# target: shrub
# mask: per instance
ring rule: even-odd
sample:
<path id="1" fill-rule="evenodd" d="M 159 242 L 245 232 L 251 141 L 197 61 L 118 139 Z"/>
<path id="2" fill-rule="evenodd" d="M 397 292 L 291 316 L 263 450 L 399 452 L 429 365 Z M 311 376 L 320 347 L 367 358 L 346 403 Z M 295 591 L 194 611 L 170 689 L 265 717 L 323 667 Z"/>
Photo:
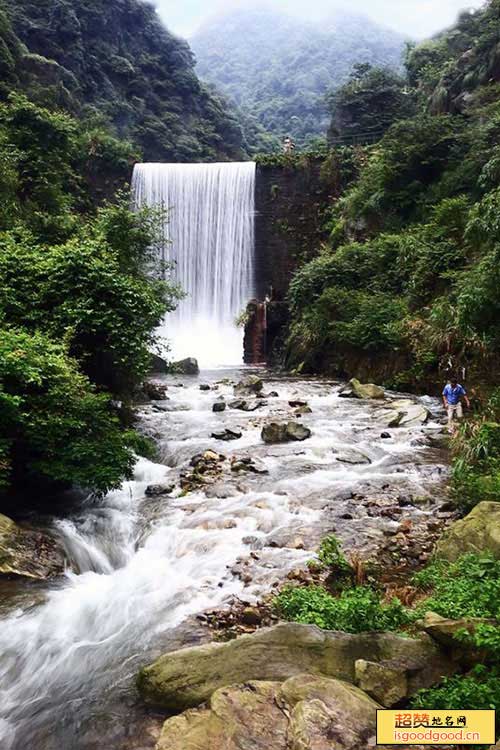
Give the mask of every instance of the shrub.
<path id="1" fill-rule="evenodd" d="M 460 710 L 466 708 L 470 710 L 479 710 L 494 709 L 500 707 L 500 669 L 497 667 L 490 669 L 482 665 L 478 665 L 467 675 L 459 675 L 444 679 L 441 685 L 420 691 L 413 697 L 410 705 L 414 708 L 452 710 Z M 499 728 L 497 723 L 497 732 Z"/>
<path id="2" fill-rule="evenodd" d="M 133 214 L 123 206 L 110 206 L 100 212 L 96 220 L 83 228 L 78 235 L 60 245 L 45 246 L 37 243 L 30 234 L 17 232 L 3 235 L 0 240 L 0 312 L 11 325 L 25 327 L 31 330 L 43 329 L 55 340 L 68 340 L 71 355 L 75 357 L 92 380 L 120 394 L 129 392 L 148 367 L 151 349 L 155 341 L 154 330 L 166 312 L 172 310 L 179 295 L 175 287 L 148 274 L 151 234 L 148 213 Z"/>
<path id="3" fill-rule="evenodd" d="M 276 610 L 286 619 L 309 624 L 314 624 L 321 628 L 356 633 L 368 631 L 396 630 L 410 621 L 411 617 L 399 600 L 395 599 L 386 604 L 382 603 L 376 592 L 368 587 L 362 586 L 346 589 L 337 597 L 332 596 L 326 589 L 320 586 L 309 586 L 305 587 L 285 587 L 275 599 Z"/>
<path id="4" fill-rule="evenodd" d="M 341 544 L 335 535 L 331 534 L 324 538 L 321 543 L 318 553 L 318 560 L 326 567 L 344 571 L 350 570 L 350 566 L 341 549 Z"/>
<path id="5" fill-rule="evenodd" d="M 109 395 L 96 392 L 86 377 L 80 373 L 76 362 L 68 356 L 63 346 L 55 343 L 39 332 L 32 334 L 23 331 L 3 328 L 0 335 L 0 484 L 6 485 L 13 481 L 18 485 L 37 482 L 71 484 L 96 491 L 103 492 L 119 486 L 123 477 L 130 477 L 135 461 L 133 450 L 134 435 L 121 429 L 120 423 L 112 408 Z"/>
<path id="6" fill-rule="evenodd" d="M 425 569 L 414 576 L 416 586 L 431 593 L 420 606 L 420 610 L 431 610 L 444 617 L 454 618 L 469 617 L 500 617 L 500 562 L 490 554 L 478 555 L 470 553 L 460 557 L 457 561 L 451 563 L 437 560 L 428 565 Z"/>

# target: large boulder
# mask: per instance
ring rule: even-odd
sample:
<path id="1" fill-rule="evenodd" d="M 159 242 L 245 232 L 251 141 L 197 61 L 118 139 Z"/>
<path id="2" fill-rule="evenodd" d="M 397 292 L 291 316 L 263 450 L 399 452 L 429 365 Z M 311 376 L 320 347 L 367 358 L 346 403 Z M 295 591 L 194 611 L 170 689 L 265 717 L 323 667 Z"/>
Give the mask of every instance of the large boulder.
<path id="1" fill-rule="evenodd" d="M 396 413 L 393 415 L 389 414 L 387 425 L 391 427 L 412 427 L 427 423 L 430 415 L 429 411 L 420 403 L 407 399 L 398 399 L 390 403 L 390 409 Z"/>
<path id="2" fill-rule="evenodd" d="M 149 399 L 155 401 L 163 401 L 168 400 L 167 394 L 168 388 L 166 384 L 156 381 L 146 380 L 143 385 L 144 392 Z"/>
<path id="3" fill-rule="evenodd" d="M 47 579 L 63 573 L 65 565 L 65 559 L 62 551 L 55 539 L 39 531 L 23 529 L 8 517 L 0 514 L 0 576 L 18 576 L 33 579 Z"/>
<path id="4" fill-rule="evenodd" d="M 173 712 L 196 706 L 205 701 L 219 688 L 252 680 L 281 681 L 304 672 L 355 682 L 355 664 L 358 659 L 368 658 L 378 662 L 390 660 L 409 666 L 408 694 L 412 694 L 418 689 L 432 685 L 453 672 L 453 666 L 429 637 L 424 635 L 419 639 L 406 638 L 390 633 L 369 633 L 353 634 L 325 631 L 314 626 L 295 623 L 281 623 L 274 627 L 260 630 L 252 635 L 245 635 L 226 643 L 212 643 L 176 651 L 163 656 L 139 673 L 138 687 L 145 700 L 151 704 L 161 706 Z"/>
<path id="5" fill-rule="evenodd" d="M 463 642 L 457 641 L 456 636 L 465 632 L 473 635 L 479 625 L 488 624 L 495 624 L 495 620 L 486 618 L 465 618 L 455 619 L 445 618 L 434 612 L 426 612 L 423 621 L 419 624 L 425 632 L 441 645 L 448 647 L 459 647 L 461 652 L 467 651 L 464 646 Z"/>
<path id="6" fill-rule="evenodd" d="M 358 379 L 354 378 L 350 380 L 349 385 L 354 396 L 361 399 L 385 399 L 385 392 L 383 388 L 374 384 L 362 384 Z"/>
<path id="7" fill-rule="evenodd" d="M 261 393 L 263 388 L 263 382 L 261 378 L 257 376 L 250 376 L 241 381 L 234 386 L 234 395 L 257 395 Z"/>
<path id="8" fill-rule="evenodd" d="M 294 441 L 303 441 L 309 438 L 312 434 L 310 429 L 297 422 L 291 421 L 287 423 L 277 423 L 273 422 L 264 426 L 261 433 L 262 440 L 268 444 L 284 443 Z"/>
<path id="9" fill-rule="evenodd" d="M 359 750 L 367 746 L 367 740 L 375 738 L 377 704 L 360 690 L 344 682 L 308 674 L 302 674 L 281 683 L 258 681 L 223 688 L 213 692 L 208 709 L 190 710 L 165 722 L 156 750 L 241 750 L 245 748 L 256 750 L 325 750 L 337 747 L 347 750 Z"/>
<path id="10" fill-rule="evenodd" d="M 199 374 L 199 367 L 198 362 L 194 357 L 189 357 L 182 360 L 174 362 L 170 367 L 170 371 L 176 374 L 193 375 Z"/>
<path id="11" fill-rule="evenodd" d="M 356 684 L 365 692 L 384 706 L 390 707 L 398 703 L 408 696 L 408 668 L 403 664 L 389 662 L 375 662 L 364 659 L 358 659 L 355 664 L 355 672 Z"/>
<path id="12" fill-rule="evenodd" d="M 167 361 L 161 357 L 157 355 L 152 353 L 150 356 L 150 371 L 153 373 L 167 373 L 169 369 L 169 366 Z"/>
<path id="13" fill-rule="evenodd" d="M 435 548 L 435 557 L 450 561 L 454 561 L 463 554 L 472 552 L 476 553 L 491 552 L 495 557 L 500 558 L 500 502 L 482 501 L 476 505 L 466 517 L 457 521 L 446 530 L 439 540 Z"/>

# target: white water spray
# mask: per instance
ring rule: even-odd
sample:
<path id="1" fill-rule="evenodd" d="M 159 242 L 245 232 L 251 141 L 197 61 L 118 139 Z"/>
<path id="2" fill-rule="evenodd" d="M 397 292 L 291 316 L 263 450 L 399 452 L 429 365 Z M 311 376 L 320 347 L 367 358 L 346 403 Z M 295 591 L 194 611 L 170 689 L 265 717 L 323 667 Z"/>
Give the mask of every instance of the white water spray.
<path id="1" fill-rule="evenodd" d="M 168 219 L 164 228 L 164 241 L 159 250 L 162 260 L 174 262 L 174 276 L 187 296 L 167 319 L 164 334 L 171 344 L 173 360 L 195 355 L 202 366 L 239 364 L 242 359 L 242 331 L 235 326 L 235 319 L 254 294 L 254 254 L 255 162 L 196 164 L 140 164 L 135 167 L 132 183 L 135 205 L 140 206 L 161 206 L 168 210 Z"/>

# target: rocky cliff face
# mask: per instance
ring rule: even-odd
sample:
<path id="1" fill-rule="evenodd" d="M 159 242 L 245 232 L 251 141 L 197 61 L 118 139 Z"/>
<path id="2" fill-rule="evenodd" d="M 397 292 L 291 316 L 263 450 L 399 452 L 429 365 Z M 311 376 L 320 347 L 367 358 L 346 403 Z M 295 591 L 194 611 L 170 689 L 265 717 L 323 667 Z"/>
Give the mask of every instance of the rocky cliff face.
<path id="1" fill-rule="evenodd" d="M 288 309 L 285 301 L 291 279 L 298 266 L 316 256 L 326 235 L 325 224 L 326 212 L 338 198 L 351 176 L 353 167 L 345 158 L 345 154 L 333 152 L 327 156 L 323 155 L 280 156 L 266 157 L 258 163 L 256 182 L 256 272 L 257 300 L 248 305 L 245 343 L 245 359 L 248 363 L 277 360 L 283 344 L 282 335 L 288 322 Z M 258 304 L 267 299 L 265 312 Z"/>
<path id="2" fill-rule="evenodd" d="M 337 180 L 324 169 L 324 157 L 297 157 L 258 164 L 256 183 L 256 255 L 258 296 L 262 298 L 268 293 L 276 300 L 282 300 L 286 295 L 291 278 L 298 265 L 311 258 L 317 253 L 324 235 L 324 212 L 339 195 Z"/>
<path id="3" fill-rule="evenodd" d="M 41 86 L 30 88 L 34 98 L 52 97 L 58 105 L 87 116 L 97 115 L 114 125 L 119 135 L 130 139 L 142 146 L 145 159 L 186 161 L 241 157 L 241 132 L 237 122 L 227 114 L 224 103 L 201 84 L 194 70 L 194 58 L 187 43 L 171 34 L 161 23 L 152 4 L 134 0 L 6 0 L 6 7 L 16 35 L 27 47 L 22 62 L 23 68 L 36 68 Z"/>

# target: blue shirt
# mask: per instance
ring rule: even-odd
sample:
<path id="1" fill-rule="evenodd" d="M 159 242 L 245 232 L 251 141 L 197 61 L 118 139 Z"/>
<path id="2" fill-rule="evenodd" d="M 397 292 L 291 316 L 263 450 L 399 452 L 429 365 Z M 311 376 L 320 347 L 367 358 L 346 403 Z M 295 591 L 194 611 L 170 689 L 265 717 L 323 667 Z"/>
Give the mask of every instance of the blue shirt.
<path id="1" fill-rule="evenodd" d="M 458 404 L 462 396 L 466 396 L 466 391 L 461 384 L 457 384 L 453 389 L 451 384 L 447 384 L 444 389 L 442 394 L 450 405 L 454 405 Z"/>

